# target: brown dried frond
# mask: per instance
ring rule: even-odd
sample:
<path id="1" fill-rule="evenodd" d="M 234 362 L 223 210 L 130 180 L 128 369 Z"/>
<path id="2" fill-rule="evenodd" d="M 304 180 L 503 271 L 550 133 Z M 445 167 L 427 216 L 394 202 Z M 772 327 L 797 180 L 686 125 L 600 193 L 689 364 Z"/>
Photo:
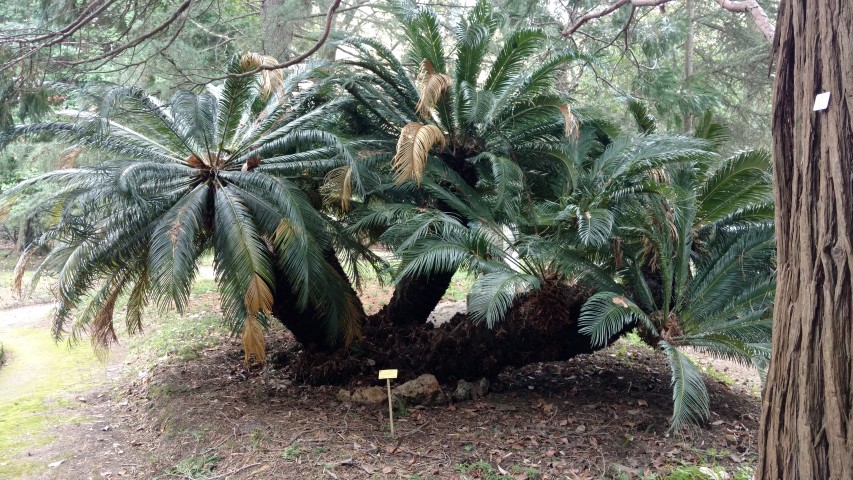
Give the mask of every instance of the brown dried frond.
<path id="1" fill-rule="evenodd" d="M 58 166 L 59 169 L 75 168 L 77 159 L 84 150 L 82 147 L 71 147 L 64 150 L 60 153 Z"/>
<path id="2" fill-rule="evenodd" d="M 246 366 L 250 364 L 250 358 L 254 357 L 256 363 L 263 364 L 265 360 L 264 332 L 261 323 L 256 319 L 259 312 L 270 314 L 273 302 L 273 296 L 270 288 L 267 284 L 258 274 L 254 274 L 247 288 L 244 298 L 244 302 L 247 312 L 247 316 L 243 327 L 242 336 Z"/>
<path id="3" fill-rule="evenodd" d="M 259 312 L 270 313 L 273 302 L 273 296 L 270 288 L 267 284 L 258 274 L 254 274 L 249 284 L 244 297 L 244 302 L 248 316 L 255 317 Z"/>
<path id="4" fill-rule="evenodd" d="M 244 323 L 242 333 L 242 339 L 244 351 L 244 359 L 247 366 L 250 366 L 250 358 L 254 357 L 256 363 L 261 364 L 265 363 L 265 352 L 264 333 L 263 328 L 259 321 L 253 316 L 248 316 Z"/>
<path id="5" fill-rule="evenodd" d="M 100 356 L 104 355 L 111 345 L 118 341 L 114 328 L 114 321 L 113 323 L 115 304 L 125 282 L 119 281 L 111 290 L 107 299 L 93 318 L 90 329 L 92 345 L 96 348 L 96 352 Z"/>
<path id="6" fill-rule="evenodd" d="M 342 166 L 332 170 L 325 176 L 323 184 L 320 189 L 326 203 L 340 202 L 342 208 L 344 212 L 348 212 L 352 193 L 352 170 L 351 166 Z"/>
<path id="7" fill-rule="evenodd" d="M 261 165 L 262 161 L 261 156 L 255 155 L 248 159 L 241 167 L 241 172 L 245 172 L 250 171 L 257 167 L 257 166 Z"/>
<path id="8" fill-rule="evenodd" d="M 189 166 L 195 168 L 199 168 L 206 165 L 200 158 L 193 154 L 191 154 L 185 159 L 185 163 Z"/>
<path id="9" fill-rule="evenodd" d="M 34 254 L 36 250 L 35 248 L 27 248 L 19 258 L 13 271 L 13 276 L 12 287 L 15 294 L 18 298 L 23 298 L 22 289 L 22 282 L 26 267 L 29 261 Z"/>
<path id="10" fill-rule="evenodd" d="M 663 168 L 658 167 L 653 169 L 649 170 L 648 177 L 653 181 L 659 183 L 670 183 L 670 178 L 669 173 Z"/>
<path id="11" fill-rule="evenodd" d="M 450 86 L 452 82 L 451 77 L 445 74 L 439 74 L 435 73 L 433 67 L 429 61 L 424 59 L 421 65 L 421 70 L 419 74 L 419 81 L 418 88 L 420 97 L 415 109 L 419 115 L 424 118 L 428 118 L 432 109 L 434 108 L 444 93 Z"/>
<path id="12" fill-rule="evenodd" d="M 395 175 L 395 182 L 399 185 L 410 179 L 415 179 L 418 185 L 420 185 L 429 152 L 435 146 L 445 147 L 445 138 L 443 132 L 436 126 L 413 122 L 406 125 L 402 130 L 398 141 L 396 154 L 392 160 L 392 165 Z"/>
<path id="13" fill-rule="evenodd" d="M 274 69 L 272 70 L 262 70 L 260 73 L 260 84 L 263 99 L 267 99 L 273 92 L 282 88 L 284 79 L 284 74 L 282 69 Z M 274 57 L 251 52 L 247 52 L 241 58 L 241 68 L 245 71 L 250 71 L 260 67 L 267 67 L 280 64 Z"/>
<path id="14" fill-rule="evenodd" d="M 624 308 L 629 308 L 629 304 L 624 296 L 617 296 L 619 297 L 614 297 L 612 300 L 613 303 Z"/>
<path id="15" fill-rule="evenodd" d="M 565 123 L 565 137 L 568 139 L 572 139 L 577 140 L 579 137 L 579 133 L 578 122 L 569 105 L 566 104 L 559 107 Z"/>

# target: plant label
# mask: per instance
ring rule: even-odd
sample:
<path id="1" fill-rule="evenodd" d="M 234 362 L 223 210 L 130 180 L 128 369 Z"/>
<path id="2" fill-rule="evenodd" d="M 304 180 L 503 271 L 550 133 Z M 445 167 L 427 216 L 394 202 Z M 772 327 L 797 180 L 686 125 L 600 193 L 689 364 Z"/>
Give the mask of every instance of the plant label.
<path id="1" fill-rule="evenodd" d="M 813 111 L 822 111 L 827 109 L 830 97 L 830 92 L 823 92 L 816 96 L 814 104 Z"/>
<path id="2" fill-rule="evenodd" d="M 383 379 L 396 379 L 398 376 L 398 370 L 396 369 L 391 369 L 387 370 L 380 370 L 379 373 L 378 379 L 382 380 Z"/>

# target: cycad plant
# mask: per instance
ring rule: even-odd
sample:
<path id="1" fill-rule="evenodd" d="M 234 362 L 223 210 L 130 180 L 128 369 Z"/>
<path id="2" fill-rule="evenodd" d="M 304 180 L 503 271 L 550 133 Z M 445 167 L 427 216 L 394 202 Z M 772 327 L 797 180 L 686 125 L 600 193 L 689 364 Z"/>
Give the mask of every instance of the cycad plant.
<path id="1" fill-rule="evenodd" d="M 372 134 L 379 145 L 384 142 L 395 185 L 372 191 L 365 199 L 369 203 L 390 202 L 430 208 L 463 218 L 462 203 L 475 204 L 478 197 L 490 197 L 499 208 L 491 212 L 500 221 L 508 221 L 519 213 L 521 191 L 532 198 L 560 194 L 571 165 L 567 139 L 576 136 L 576 121 L 566 98 L 557 92 L 554 81 L 561 67 L 580 56 L 577 52 L 557 52 L 547 49 L 545 33 L 534 28 L 505 33 L 496 41 L 498 21 L 488 1 L 479 1 L 447 36 L 435 12 L 429 7 L 395 9 L 406 36 L 407 57 L 401 61 L 385 46 L 369 38 L 346 39 L 344 48 L 355 49 L 355 57 L 341 62 L 348 73 L 336 79 L 356 102 L 350 110 L 352 127 Z M 424 321 L 447 287 L 453 272 L 418 278 L 402 277 L 389 307 L 391 318 Z"/>
<path id="2" fill-rule="evenodd" d="M 398 242 L 403 261 L 400 275 L 420 277 L 462 267 L 478 276 L 470 294 L 469 312 L 474 320 L 485 320 L 490 326 L 501 320 L 516 298 L 539 289 L 546 283 L 581 284 L 588 289 L 610 289 L 615 285 L 613 277 L 618 269 L 611 258 L 619 254 L 617 241 L 613 243 L 620 209 L 635 198 L 660 196 L 669 189 L 660 176 L 664 168 L 712 157 L 706 141 L 675 135 L 631 134 L 599 121 L 591 120 L 580 125 L 577 137 L 570 139 L 564 150 L 569 160 L 561 197 L 550 200 L 533 200 L 521 189 L 501 195 L 472 195 L 457 201 L 454 215 L 432 212 L 427 219 L 424 213 L 392 227 L 384 235 L 414 232 Z M 519 206 L 526 213 L 507 217 L 504 206 L 508 202 Z"/>
<path id="3" fill-rule="evenodd" d="M 593 344 L 602 345 L 616 333 L 635 325 L 644 342 L 666 353 L 672 372 L 673 402 L 672 430 L 704 422 L 710 415 L 709 397 L 700 373 L 684 349 L 688 347 L 715 356 L 753 364 L 762 370 L 769 355 L 773 295 L 775 288 L 775 254 L 768 153 L 750 150 L 722 160 L 682 164 L 665 169 L 667 193 L 659 197 L 635 198 L 621 209 L 615 233 L 621 244 L 619 286 L 596 294 L 584 304 L 579 322 Z"/>
<path id="4" fill-rule="evenodd" d="M 339 346 L 358 335 L 362 309 L 334 252 L 358 256 L 364 251 L 338 234 L 339 226 L 321 212 L 316 188 L 326 171 L 349 163 L 342 140 L 326 132 L 334 117 L 331 107 L 298 88 L 299 72 L 285 79 L 276 71 L 247 75 L 248 71 L 273 60 L 252 53 L 234 57 L 226 70 L 231 75 L 222 86 L 209 86 L 200 94 L 178 91 L 167 104 L 135 88 L 113 87 L 99 90 L 99 101 L 90 106 L 84 94 L 78 112 L 63 112 L 70 120 L 15 127 L 3 135 L 3 143 L 22 136 L 52 136 L 87 150 L 101 152 L 110 160 L 95 166 L 60 169 L 24 183 L 4 194 L 4 202 L 25 201 L 30 187 L 50 185 L 52 195 L 32 207 L 51 214 L 54 222 L 40 240 L 53 248 L 37 270 L 58 275 L 58 309 L 52 327 L 57 338 L 69 330 L 74 339 L 88 329 L 95 344 L 108 345 L 116 339 L 113 321 L 116 304 L 125 295 L 127 299 L 126 321 L 129 332 L 141 331 L 143 310 L 148 304 L 185 309 L 202 253 L 212 250 L 224 317 L 243 338 L 247 359 L 264 360 L 263 327 L 270 313 L 274 313 L 304 340 Z"/>

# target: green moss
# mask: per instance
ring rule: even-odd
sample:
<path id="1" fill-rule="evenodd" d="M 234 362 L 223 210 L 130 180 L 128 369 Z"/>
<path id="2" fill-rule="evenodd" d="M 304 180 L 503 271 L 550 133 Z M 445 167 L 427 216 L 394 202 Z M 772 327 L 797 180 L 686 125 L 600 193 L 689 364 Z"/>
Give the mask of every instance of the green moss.
<path id="1" fill-rule="evenodd" d="M 49 443 L 57 437 L 53 432 L 57 426 L 67 425 L 81 420 L 79 416 L 68 413 L 78 407 L 77 403 L 62 397 L 62 393 L 72 388 L 78 390 L 92 387 L 101 375 L 97 370 L 102 366 L 87 344 L 70 350 L 65 344 L 54 343 L 47 329 L 16 329 L 3 332 L 7 362 L 0 372 L 0 478 L 15 477 L 24 474 L 31 474 L 44 467 L 19 458 L 23 452 Z"/>

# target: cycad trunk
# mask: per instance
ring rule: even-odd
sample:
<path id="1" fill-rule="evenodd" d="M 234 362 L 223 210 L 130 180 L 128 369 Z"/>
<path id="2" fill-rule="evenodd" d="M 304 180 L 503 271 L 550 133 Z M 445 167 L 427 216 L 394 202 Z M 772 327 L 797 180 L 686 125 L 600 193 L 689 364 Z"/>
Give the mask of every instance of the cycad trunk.
<path id="1" fill-rule="evenodd" d="M 272 312 L 294 336 L 296 340 L 309 349 L 323 351 L 334 351 L 342 345 L 340 339 L 330 337 L 321 320 L 315 315 L 316 309 L 309 305 L 305 311 L 301 311 L 296 307 L 297 295 L 293 292 L 292 287 L 283 274 L 276 270 L 276 288 L 274 292 L 274 300 Z M 348 278 L 345 272 L 333 250 L 324 251 L 324 257 L 331 267 L 344 279 Z M 345 289 L 357 300 L 358 295 L 347 280 Z M 357 305 L 361 318 L 366 318 L 360 299 Z"/>
<path id="2" fill-rule="evenodd" d="M 371 316 L 363 326 L 364 337 L 359 345 L 360 356 L 340 351 L 334 353 L 310 351 L 303 352 L 296 361 L 296 374 L 301 380 L 316 384 L 347 383 L 355 379 L 372 378 L 378 368 L 398 368 L 402 374 L 401 380 L 407 380 L 424 373 L 434 374 L 440 381 L 451 384 L 458 379 L 495 378 L 505 367 L 526 365 L 531 363 L 567 360 L 577 355 L 594 351 L 588 336 L 580 334 L 577 321 L 581 307 L 591 293 L 584 288 L 549 282 L 541 290 L 524 296 L 516 301 L 503 321 L 490 328 L 483 322 L 475 323 L 461 314 L 434 329 L 431 325 L 394 325 L 385 317 Z M 625 332 L 620 332 L 608 341 L 609 345 Z"/>
<path id="3" fill-rule="evenodd" d="M 765 390 L 759 444 L 758 479 L 853 479 L 853 287 L 850 282 L 853 277 L 853 175 L 853 4 L 848 0 L 785 0 L 781 4 L 778 25 L 776 81 L 773 124 L 778 277 L 774 318 L 773 352 Z M 832 92 L 828 109 L 812 112 L 816 93 Z"/>
<path id="4" fill-rule="evenodd" d="M 398 283 L 388 304 L 374 316 L 381 318 L 387 318 L 393 325 L 420 325 L 426 323 L 430 314 L 435 308 L 449 287 L 453 276 L 453 272 L 436 274 L 423 278 L 413 277 L 404 279 Z"/>

